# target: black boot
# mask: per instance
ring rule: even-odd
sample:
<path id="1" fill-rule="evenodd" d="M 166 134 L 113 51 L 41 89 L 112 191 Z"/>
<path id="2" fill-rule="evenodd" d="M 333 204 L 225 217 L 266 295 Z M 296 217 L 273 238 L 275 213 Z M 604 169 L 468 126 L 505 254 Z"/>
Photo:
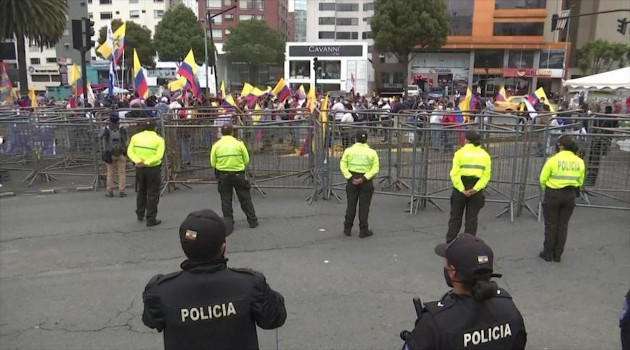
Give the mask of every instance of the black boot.
<path id="1" fill-rule="evenodd" d="M 359 236 L 359 238 L 364 238 L 369 237 L 373 235 L 373 231 L 366 228 L 367 229 L 361 229 Z"/>
<path id="2" fill-rule="evenodd" d="M 552 261 L 552 257 L 548 254 L 547 254 L 543 251 L 541 251 L 538 256 L 548 262 L 550 262 Z"/>
<path id="3" fill-rule="evenodd" d="M 346 225 L 344 226 L 344 230 L 343 232 L 345 236 L 351 236 L 351 234 L 352 226 L 348 226 Z"/>
<path id="4" fill-rule="evenodd" d="M 162 221 L 158 219 L 147 219 L 146 226 L 148 227 L 155 226 L 161 224 Z"/>

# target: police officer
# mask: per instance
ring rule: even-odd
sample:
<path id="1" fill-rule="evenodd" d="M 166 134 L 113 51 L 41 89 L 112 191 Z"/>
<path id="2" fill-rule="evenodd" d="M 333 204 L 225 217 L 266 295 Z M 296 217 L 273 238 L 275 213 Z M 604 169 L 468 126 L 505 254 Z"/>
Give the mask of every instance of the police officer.
<path id="1" fill-rule="evenodd" d="M 436 254 L 445 258 L 444 277 L 448 286 L 453 288 L 441 300 L 425 304 L 423 311 L 416 323 L 415 328 L 406 338 L 404 349 L 412 350 L 425 349 L 525 349 L 527 335 L 522 316 L 508 293 L 489 278 L 501 276 L 493 274 L 493 250 L 484 241 L 470 234 L 459 234 L 452 242 L 439 244 L 435 248 Z"/>
<path id="2" fill-rule="evenodd" d="M 254 228 L 258 226 L 258 219 L 251 198 L 250 190 L 251 186 L 245 177 L 245 169 L 249 162 L 249 156 L 248 151 L 242 141 L 236 139 L 233 135 L 235 131 L 232 124 L 229 123 L 222 125 L 221 130 L 222 137 L 212 146 L 210 158 L 211 166 L 215 168 L 218 180 L 218 190 L 220 194 L 223 216 L 233 224 L 234 223 L 232 203 L 233 188 L 235 190 L 240 202 L 241 208 L 246 215 L 250 228 Z"/>
<path id="3" fill-rule="evenodd" d="M 227 268 L 225 255 L 226 249 L 226 236 L 232 232 L 231 222 L 220 217 L 213 210 L 206 209 L 191 212 L 180 226 L 179 233 L 182 248 L 188 259 L 181 264 L 181 271 L 166 275 L 156 275 L 148 282 L 143 293 L 144 309 L 142 320 L 145 325 L 164 333 L 164 349 L 258 349 L 256 326 L 265 329 L 274 329 L 283 325 L 287 316 L 283 296 L 269 287 L 262 273 L 246 269 Z"/>
<path id="4" fill-rule="evenodd" d="M 465 228 L 465 232 L 475 235 L 477 231 L 478 221 L 478 214 L 485 203 L 485 198 L 483 194 L 483 190 L 487 185 L 491 176 L 491 160 L 490 156 L 481 146 L 481 139 L 480 134 L 473 130 L 470 130 L 465 133 L 466 144 L 454 154 L 452 167 L 450 175 L 453 186 L 451 198 L 451 210 L 446 237 L 446 241 L 449 242 L 454 239 L 459 232 L 461 227 L 464 210 L 466 217 Z"/>
<path id="5" fill-rule="evenodd" d="M 161 182 L 161 164 L 165 148 L 164 139 L 156 133 L 157 127 L 155 121 L 148 121 L 145 125 L 144 130 L 132 136 L 127 151 L 129 159 L 135 164 L 136 172 L 136 179 L 138 188 L 137 195 L 137 205 L 136 212 L 138 221 L 142 221 L 146 215 L 146 226 L 150 227 L 161 224 L 161 220 L 157 219 L 157 208 L 159 201 Z"/>
<path id="6" fill-rule="evenodd" d="M 544 192 L 544 201 L 543 209 L 545 226 L 543 251 L 539 255 L 543 260 L 560 262 L 566 241 L 569 221 L 575 206 L 575 199 L 579 194 L 579 188 L 584 183 L 585 169 L 584 161 L 576 155 L 578 149 L 571 135 L 563 135 L 558 139 L 557 146 L 558 152 L 547 160 L 540 174 L 540 184 Z"/>
<path id="7" fill-rule="evenodd" d="M 363 130 L 356 131 L 356 143 L 352 146 L 344 151 L 340 164 L 340 168 L 343 175 L 347 180 L 346 191 L 348 201 L 345 218 L 344 227 L 344 235 L 350 236 L 357 209 L 357 201 L 359 204 L 359 223 L 360 231 L 359 238 L 365 238 L 373 235 L 373 231 L 369 230 L 368 223 L 369 208 L 372 196 L 374 192 L 374 186 L 372 180 L 379 170 L 379 159 L 376 151 L 370 148 L 367 144 L 368 133 Z"/>

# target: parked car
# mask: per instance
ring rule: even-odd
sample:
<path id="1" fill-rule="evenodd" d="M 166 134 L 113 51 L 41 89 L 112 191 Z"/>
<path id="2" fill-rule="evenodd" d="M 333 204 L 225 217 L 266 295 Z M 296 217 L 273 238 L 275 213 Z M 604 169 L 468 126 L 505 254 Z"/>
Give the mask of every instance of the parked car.
<path id="1" fill-rule="evenodd" d="M 415 96 L 419 96 L 420 92 L 419 87 L 416 85 L 408 85 L 407 90 L 407 95 L 410 97 Z"/>
<path id="2" fill-rule="evenodd" d="M 440 99 L 444 97 L 444 92 L 443 88 L 439 87 L 433 87 L 428 93 L 428 97 L 435 100 Z"/>
<path id="3" fill-rule="evenodd" d="M 518 111 L 518 107 L 520 103 L 524 101 L 528 97 L 524 96 L 510 96 L 504 101 L 497 101 L 499 100 L 494 101 L 495 111 L 500 113 L 503 112 L 507 112 Z"/>

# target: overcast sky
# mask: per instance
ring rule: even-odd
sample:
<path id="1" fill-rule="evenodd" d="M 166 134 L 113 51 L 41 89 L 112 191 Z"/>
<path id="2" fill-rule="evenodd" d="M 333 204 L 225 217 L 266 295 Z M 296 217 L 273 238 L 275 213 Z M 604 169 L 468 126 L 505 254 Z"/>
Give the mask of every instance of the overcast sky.
<path id="1" fill-rule="evenodd" d="M 294 0 L 290 0 L 288 1 L 289 5 L 288 3 L 289 7 L 289 12 L 293 12 L 294 10 Z"/>

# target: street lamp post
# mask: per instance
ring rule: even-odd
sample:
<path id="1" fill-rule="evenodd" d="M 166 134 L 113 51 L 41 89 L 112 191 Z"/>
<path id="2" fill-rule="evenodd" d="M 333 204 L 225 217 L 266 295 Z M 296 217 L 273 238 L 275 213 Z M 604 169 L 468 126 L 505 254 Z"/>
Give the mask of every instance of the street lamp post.
<path id="1" fill-rule="evenodd" d="M 218 16 L 237 8 L 237 4 L 232 6 L 217 13 L 211 15 L 210 10 L 206 10 L 206 21 L 207 29 L 204 27 L 204 35 L 206 43 L 205 57 L 206 73 L 206 88 L 208 88 L 208 62 L 207 35 L 209 29 L 210 32 L 210 40 L 213 50 L 213 55 L 215 52 L 215 48 L 213 35 L 212 30 L 212 19 Z M 216 54 L 213 63 L 213 70 L 215 77 L 215 94 L 217 94 L 219 90 L 218 76 L 218 72 L 216 68 Z M 232 0 L 234 3 L 238 0 Z"/>

